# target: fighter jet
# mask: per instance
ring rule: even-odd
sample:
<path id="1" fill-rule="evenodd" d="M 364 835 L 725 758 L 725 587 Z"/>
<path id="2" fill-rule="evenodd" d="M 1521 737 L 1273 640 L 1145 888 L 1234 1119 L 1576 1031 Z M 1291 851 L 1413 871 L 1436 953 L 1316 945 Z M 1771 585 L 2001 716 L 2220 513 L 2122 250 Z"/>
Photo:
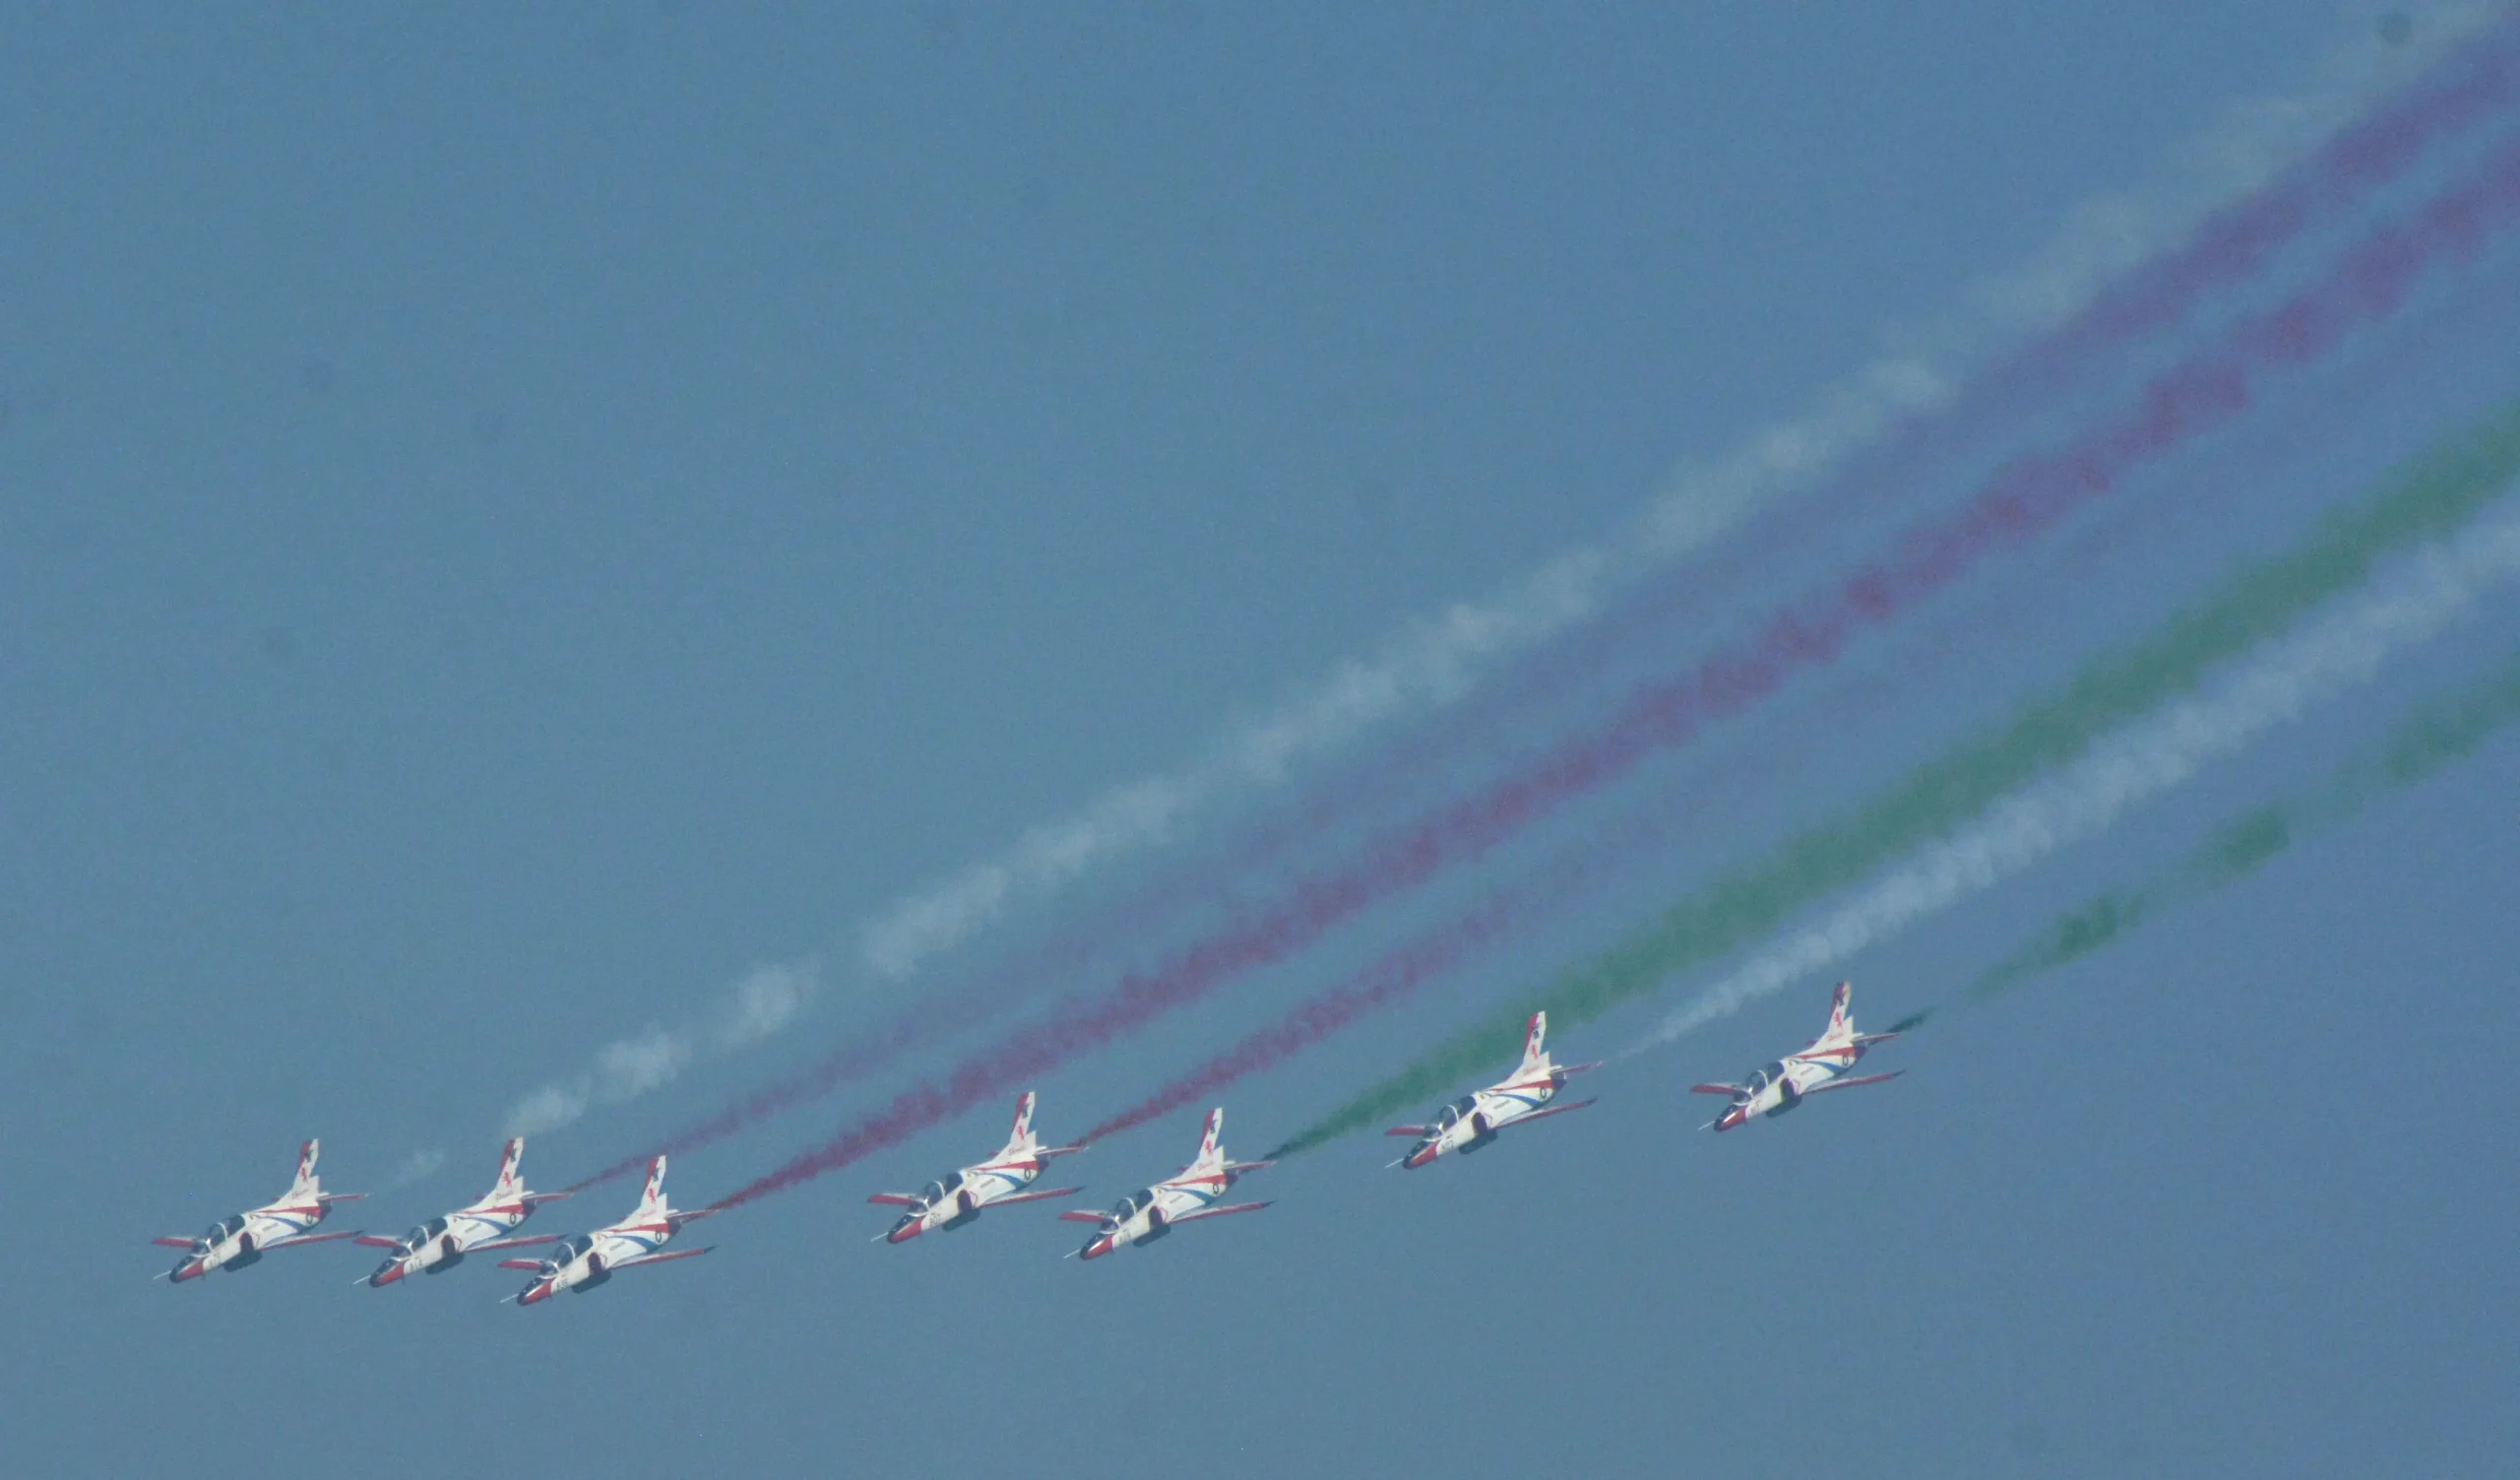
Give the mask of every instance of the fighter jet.
<path id="1" fill-rule="evenodd" d="M 537 1193 L 526 1190 L 520 1172 L 523 1137 L 507 1141 L 498 1178 L 489 1193 L 466 1207 L 418 1225 L 400 1240 L 361 1235 L 354 1241 L 361 1246 L 391 1250 L 391 1254 L 371 1274 L 358 1281 L 375 1289 L 394 1284 L 413 1273 L 434 1274 L 459 1265 L 468 1255 L 555 1243 L 559 1236 L 509 1237 L 540 1204 L 570 1196 L 569 1192 Z"/>
<path id="2" fill-rule="evenodd" d="M 1843 982 L 1836 986 L 1831 1013 L 1825 1031 L 1802 1051 L 1762 1066 L 1743 1084 L 1703 1083 L 1691 1086 L 1694 1093 L 1730 1096 L 1732 1102 L 1720 1117 L 1703 1127 L 1721 1132 L 1740 1126 L 1754 1118 L 1774 1118 L 1796 1108 L 1809 1094 L 1885 1082 L 1904 1070 L 1850 1078 L 1846 1076 L 1870 1046 L 1897 1037 L 1898 1033 L 1857 1034 L 1850 1013 L 1851 984 Z"/>
<path id="3" fill-rule="evenodd" d="M 159 1237 L 154 1243 L 187 1251 L 165 1277 L 178 1284 L 222 1267 L 232 1271 L 248 1267 L 273 1249 L 357 1237 L 357 1231 L 317 1234 L 309 1232 L 327 1216 L 333 1203 L 360 1198 L 364 1193 L 323 1193 L 316 1168 L 320 1142 L 311 1138 L 302 1145 L 295 1178 L 287 1191 L 272 1203 L 220 1220 L 197 1238 Z"/>
<path id="4" fill-rule="evenodd" d="M 714 1209 L 687 1212 L 670 1209 L 662 1187 L 667 1159 L 661 1155 L 653 1159 L 641 1201 L 625 1220 L 592 1232 L 568 1236 L 544 1259 L 501 1259 L 500 1268 L 534 1271 L 535 1278 L 511 1300 L 524 1307 L 539 1303 L 564 1290 L 588 1291 L 606 1282 L 615 1271 L 639 1265 L 696 1256 L 709 1253 L 714 1246 L 668 1253 L 658 1252 L 688 1223 L 712 1215 Z"/>
<path id="5" fill-rule="evenodd" d="M 1545 1012 L 1535 1012 L 1529 1022 L 1523 1058 L 1514 1074 L 1492 1086 L 1471 1093 L 1443 1107 L 1429 1125 L 1391 1127 L 1386 1135 L 1418 1137 L 1418 1144 L 1395 1165 L 1413 1170 L 1429 1164 L 1448 1152 L 1470 1153 L 1486 1145 L 1506 1126 L 1585 1108 L 1592 1100 L 1544 1108 L 1570 1076 L 1602 1066 L 1599 1062 L 1574 1065 L 1556 1065 L 1544 1050 Z"/>
<path id="6" fill-rule="evenodd" d="M 964 1168 L 939 1181 L 932 1182 L 917 1195 L 890 1192 L 871 1193 L 868 1202 L 909 1208 L 882 1238 L 893 1244 L 905 1243 L 931 1229 L 956 1230 L 974 1221 L 984 1207 L 1069 1196 L 1082 1189 L 1073 1187 L 1024 1191 L 1042 1173 L 1049 1159 L 1082 1151 L 1086 1146 L 1041 1147 L 1030 1124 L 1038 1096 L 1028 1091 L 1017 1102 L 1011 1136 L 1005 1147 L 987 1162 Z"/>
<path id="7" fill-rule="evenodd" d="M 1129 1244 L 1143 1244 L 1163 1237 L 1177 1225 L 1202 1219 L 1264 1209 L 1268 1201 L 1220 1206 L 1223 1195 L 1242 1175 L 1275 1165 L 1270 1161 L 1239 1163 L 1227 1160 L 1221 1148 L 1222 1108 L 1210 1111 L 1197 1158 L 1174 1177 L 1130 1194 L 1108 1212 L 1071 1210 L 1060 1213 L 1061 1220 L 1098 1223 L 1098 1234 L 1076 1253 L 1089 1261 Z"/>

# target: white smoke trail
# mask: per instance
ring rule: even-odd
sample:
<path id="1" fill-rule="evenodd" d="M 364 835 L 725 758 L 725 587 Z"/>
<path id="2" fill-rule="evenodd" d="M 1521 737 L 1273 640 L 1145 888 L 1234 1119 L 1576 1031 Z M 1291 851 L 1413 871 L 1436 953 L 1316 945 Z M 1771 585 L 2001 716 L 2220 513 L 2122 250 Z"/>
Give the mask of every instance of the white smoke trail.
<path id="1" fill-rule="evenodd" d="M 411 1152 L 385 1182 L 372 1190 L 372 1194 L 383 1194 L 399 1190 L 434 1173 L 447 1159 L 441 1150 L 425 1149 Z"/>
<path id="2" fill-rule="evenodd" d="M 1292 766 L 1337 748 L 1373 727 L 1453 702 L 1499 661 L 1564 631 L 1644 571 L 1704 546 L 1770 502 L 1805 489 L 1912 414 L 1941 405 L 1968 371 L 2078 311 L 2115 275 L 2189 233 L 2209 213 L 2299 160 L 2366 104 L 2503 14 L 2494 4 L 2460 3 L 2416 10 L 2404 40 L 2366 36 L 2329 60 L 2323 81 L 2297 97 L 2243 100 L 2181 155 L 2164 180 L 2084 201 L 2041 252 L 1965 293 L 1963 311 L 1925 339 L 1932 348 L 1880 359 L 1858 370 L 1802 414 L 1761 429 L 1723 459 L 1682 464 L 1620 539 L 1568 550 L 1490 596 L 1413 622 L 1216 741 L 1192 765 L 1116 786 L 1073 817 L 1030 831 L 997 856 L 899 901 L 861 929 L 862 959 L 880 978 L 899 979 L 976 933 L 1018 898 L 1045 898 L 1092 867 L 1166 840 L 1191 812 L 1215 799 L 1280 781 Z"/>
<path id="3" fill-rule="evenodd" d="M 811 959 L 757 967 L 733 985 L 715 1026 L 667 1028 L 653 1024 L 642 1034 L 612 1042 L 597 1052 L 592 1069 L 536 1089 L 517 1100 L 508 1113 L 502 1135 L 530 1135 L 557 1129 L 578 1121 L 596 1104 L 624 1102 L 672 1082 L 698 1055 L 731 1053 L 780 1032 L 804 1010 L 819 988 L 820 964 Z"/>
<path id="4" fill-rule="evenodd" d="M 1540 644 L 1590 614 L 1624 582 L 1713 541 L 1763 505 L 1810 486 L 1912 414 L 1943 403 L 1966 373 L 2081 309 L 2114 275 L 2190 232 L 2208 214 L 2293 164 L 2347 120 L 2508 12 L 2488 0 L 2406 7 L 2415 29 L 2405 43 L 2366 40 L 2341 48 L 2300 96 L 2239 101 L 2144 187 L 2086 200 L 2040 253 L 1963 293 L 1962 309 L 1912 353 L 1885 356 L 1857 370 L 1803 413 L 1757 431 L 1727 457 L 1678 466 L 1622 538 L 1566 551 L 1496 592 L 1412 622 L 1254 719 L 1220 735 L 1193 764 L 1113 787 L 1074 816 L 1027 832 L 997 856 L 896 902 L 860 928 L 858 958 L 878 981 L 898 981 L 975 934 L 1017 900 L 1045 898 L 1093 868 L 1165 841 L 1206 804 L 1271 783 L 1376 727 L 1454 702 L 1501 660 Z M 719 1022 L 654 1028 L 599 1050 L 591 1068 L 536 1088 L 510 1107 L 505 1134 L 536 1133 L 567 1126 L 595 1108 L 663 1086 L 701 1056 L 728 1053 L 778 1033 L 805 1010 L 822 983 L 817 961 L 762 967 L 738 983 Z"/>
<path id="5" fill-rule="evenodd" d="M 2106 737 L 2073 765 L 1991 805 L 1976 824 L 1928 847 L 1823 920 L 1790 933 L 1667 1017 L 1626 1055 L 1660 1046 L 1820 971 L 1930 913 L 1950 907 L 2116 821 L 2128 808 L 2193 777 L 2199 770 L 2340 690 L 2370 678 L 2392 653 L 2431 637 L 2470 612 L 2482 591 L 2520 572 L 2520 510 L 2486 515 L 2457 538 L 2417 554 L 2409 565 L 2308 620 L 2297 634 L 2271 643 L 2207 696 L 2178 703 Z"/>

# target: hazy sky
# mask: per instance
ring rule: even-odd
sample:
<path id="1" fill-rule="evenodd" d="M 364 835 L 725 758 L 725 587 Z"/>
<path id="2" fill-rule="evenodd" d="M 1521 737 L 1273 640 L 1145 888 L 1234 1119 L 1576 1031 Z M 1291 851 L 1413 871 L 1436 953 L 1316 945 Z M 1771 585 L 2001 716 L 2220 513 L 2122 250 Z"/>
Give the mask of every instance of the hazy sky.
<path id="1" fill-rule="evenodd" d="M 2362 4 L 722 8 L 664 2 L 615 10 L 88 7 L 0 21 L 0 1200 L 19 1221 L 0 1306 L 0 1469 L 17 1474 L 420 1472 L 822 1474 L 929 1466 L 1002 1474 L 1664 1474 L 1811 1467 L 1861 1475 L 2494 1474 L 2520 1441 L 2508 1072 L 2520 744 L 2511 739 L 2109 951 L 1881 1052 L 1906 1078 L 1717 1140 L 1685 1090 L 1801 1045 L 1825 1014 L 1824 978 L 1596 1077 L 1601 1106 L 1416 1176 L 1382 1170 L 1395 1142 L 1346 1140 L 1245 1184 L 1279 1205 L 1080 1268 L 1082 1230 L 1028 1206 L 897 1250 L 864 1200 L 994 1150 L 1002 1106 L 697 1229 L 719 1252 L 523 1313 L 486 1259 L 404 1290 L 351 1289 L 370 1253 L 326 1245 L 170 1291 L 148 1242 L 277 1195 L 308 1134 L 335 1190 L 383 1189 L 416 1152 L 444 1167 L 335 1217 L 390 1234 L 486 1190 L 509 1107 L 625 1037 L 710 1022 L 753 967 L 817 959 L 821 995 L 788 1032 L 532 1141 L 528 1179 L 560 1185 L 686 1125 L 908 997 L 1083 927 L 1123 888 L 1199 868 L 1244 902 L 1337 849 L 1333 838 L 1235 877 L 1230 809 L 889 988 L 856 964 L 867 921 L 1124 781 L 1172 768 L 1400 627 L 1622 532 L 1678 462 L 1717 460 L 1880 356 L 1924 346 L 2099 196 L 2213 174 L 2210 146 L 2429 34 Z M 1453 903 L 1644 815 L 1669 825 L 1572 912 L 1225 1100 L 1229 1150 L 1250 1157 L 1449 1032 L 2122 641 L 2519 385 L 2520 253 L 2500 246 L 2130 486 L 2120 505 L 1990 567 L 1894 632 L 1471 870 L 1040 1084 L 1043 1133 L 1073 1134 Z M 2164 866 L 2233 810 L 2318 780 L 2422 694 L 2485 670 L 2520 628 L 2512 594 L 2110 832 L 1847 962 L 1865 1027 L 1940 1000 L 2065 905 Z M 2153 344 L 2043 414 L 1863 495 L 1860 529 L 1815 529 L 1567 700 L 1449 737 L 1481 775 L 1818 579 L 1912 510 L 1949 508 L 1998 450 L 2041 446 L 2206 331 Z M 847 1125 L 945 1055 L 673 1162 L 675 1200 L 697 1206 Z M 1064 1162 L 1097 1207 L 1188 1159 L 1189 1112 Z M 1560 1039 L 1563 1060 L 1614 1053 L 1703 980 Z M 637 1194 L 616 1183 L 539 1214 L 541 1233 L 611 1221 Z M 2373 208 L 2415 199 L 2513 131 L 2504 116 Z M 2305 279 L 2365 224 L 2353 217 L 2271 270 Z M 1312 772 L 1247 804 L 1263 821 L 1302 800 Z M 1086 987 L 1154 952 L 1121 935 Z"/>

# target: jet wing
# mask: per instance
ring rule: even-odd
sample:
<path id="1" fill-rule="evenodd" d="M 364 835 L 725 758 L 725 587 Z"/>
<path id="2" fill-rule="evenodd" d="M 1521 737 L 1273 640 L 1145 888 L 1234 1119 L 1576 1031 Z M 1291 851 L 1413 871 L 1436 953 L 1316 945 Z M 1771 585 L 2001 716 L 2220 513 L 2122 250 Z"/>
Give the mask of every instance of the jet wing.
<path id="1" fill-rule="evenodd" d="M 168 1236 L 153 1238 L 152 1243 L 158 1246 L 173 1248 L 190 1249 L 194 1243 L 193 1239 Z"/>
<path id="2" fill-rule="evenodd" d="M 363 1231 L 352 1230 L 340 1232 L 303 1234 L 273 1241 L 261 1246 L 266 1250 L 315 1243 L 359 1238 Z"/>
<path id="3" fill-rule="evenodd" d="M 1081 1222 L 1099 1224 L 1111 1220 L 1108 1212 L 1075 1209 L 1061 1211 L 1057 1217 L 1063 1221 Z"/>
<path id="4" fill-rule="evenodd" d="M 537 1207 L 544 1203 L 566 1199 L 575 1195 L 572 1191 L 564 1190 L 552 1192 L 529 1193 L 523 1199 L 529 1209 Z"/>
<path id="5" fill-rule="evenodd" d="M 1432 1127 L 1420 1126 L 1403 1126 L 1388 1128 L 1384 1133 L 1388 1136 L 1405 1136 L 1420 1138 L 1432 1132 Z"/>
<path id="6" fill-rule="evenodd" d="M 1690 1087 L 1690 1093 L 1732 1096 L 1741 1093 L 1742 1086 L 1720 1083 L 1700 1083 Z"/>
<path id="7" fill-rule="evenodd" d="M 361 1234 L 352 1240 L 357 1245 L 374 1248 L 391 1249 L 398 1247 L 396 1240 L 386 1237 Z"/>
<path id="8" fill-rule="evenodd" d="M 1257 1211 L 1272 1205 L 1269 1201 L 1211 1207 L 1169 1218 L 1168 1222 L 1174 1225 L 1230 1214 Z"/>
<path id="9" fill-rule="evenodd" d="M 1838 1079 L 1812 1088 L 1803 1093 L 1816 1093 L 1884 1082 L 1899 1076 L 1906 1070 L 1894 1070 L 1889 1072 L 1858 1077 Z"/>
<path id="10" fill-rule="evenodd" d="M 669 1231 L 678 1231 L 688 1224 L 714 1215 L 721 1209 L 713 1208 L 704 1208 L 694 1211 L 669 1213 L 666 1220 Z"/>
<path id="11" fill-rule="evenodd" d="M 496 1266 L 500 1268 L 524 1271 L 537 1271 L 541 1266 L 541 1260 L 513 1258 L 500 1260 Z"/>
<path id="12" fill-rule="evenodd" d="M 995 1198 L 982 1206 L 990 1207 L 1072 1195 L 1082 1190 L 1081 1186 L 1040 1190 L 1032 1190 Z"/>
<path id="13" fill-rule="evenodd" d="M 1595 1061 L 1579 1064 L 1557 1066 L 1557 1072 L 1568 1076 L 1588 1072 L 1603 1066 L 1606 1061 Z"/>
<path id="14" fill-rule="evenodd" d="M 1276 1164 L 1273 1159 L 1251 1162 L 1228 1162 L 1222 1170 L 1231 1174 L 1243 1174 L 1271 1168 Z"/>
<path id="15" fill-rule="evenodd" d="M 481 1253 L 555 1243 L 565 1236 L 556 1234 L 528 1236 L 501 1239 L 472 1246 L 467 1253 Z"/>
<path id="16" fill-rule="evenodd" d="M 868 1203 L 891 1205 L 906 1207 L 915 1207 L 919 1205 L 918 1199 L 912 1195 L 890 1192 L 880 1192 L 870 1195 L 867 1199 Z"/>
<path id="17" fill-rule="evenodd" d="M 640 1265 L 698 1256 L 712 1252 L 716 1246 L 705 1246 L 698 1249 L 673 1251 L 652 1254 L 620 1260 L 610 1265 L 614 1270 Z"/>
<path id="18" fill-rule="evenodd" d="M 1589 1099 L 1580 1102 L 1539 1110 L 1506 1123 L 1501 1128 L 1507 1128 L 1534 1121 L 1586 1108 L 1598 1101 Z"/>
<path id="19" fill-rule="evenodd" d="M 1090 1149 L 1090 1143 L 1080 1143 L 1066 1146 L 1036 1149 L 1033 1154 L 1037 1159 L 1044 1161 L 1057 1157 L 1080 1153 Z"/>

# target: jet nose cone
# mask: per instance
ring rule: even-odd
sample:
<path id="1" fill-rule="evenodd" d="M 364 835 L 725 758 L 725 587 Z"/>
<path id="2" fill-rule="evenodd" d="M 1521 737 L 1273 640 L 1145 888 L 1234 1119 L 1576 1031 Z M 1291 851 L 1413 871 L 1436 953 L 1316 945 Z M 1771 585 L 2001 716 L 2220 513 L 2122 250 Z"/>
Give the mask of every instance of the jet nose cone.
<path id="1" fill-rule="evenodd" d="M 404 1277 L 405 1271 L 400 1261 L 388 1260 L 381 1264 L 369 1277 L 368 1282 L 372 1288 L 381 1288 L 400 1281 Z"/>
<path id="2" fill-rule="evenodd" d="M 1439 1154 L 1437 1146 L 1429 1145 L 1412 1154 L 1404 1163 L 1404 1169 L 1416 1170 L 1431 1163 Z"/>

